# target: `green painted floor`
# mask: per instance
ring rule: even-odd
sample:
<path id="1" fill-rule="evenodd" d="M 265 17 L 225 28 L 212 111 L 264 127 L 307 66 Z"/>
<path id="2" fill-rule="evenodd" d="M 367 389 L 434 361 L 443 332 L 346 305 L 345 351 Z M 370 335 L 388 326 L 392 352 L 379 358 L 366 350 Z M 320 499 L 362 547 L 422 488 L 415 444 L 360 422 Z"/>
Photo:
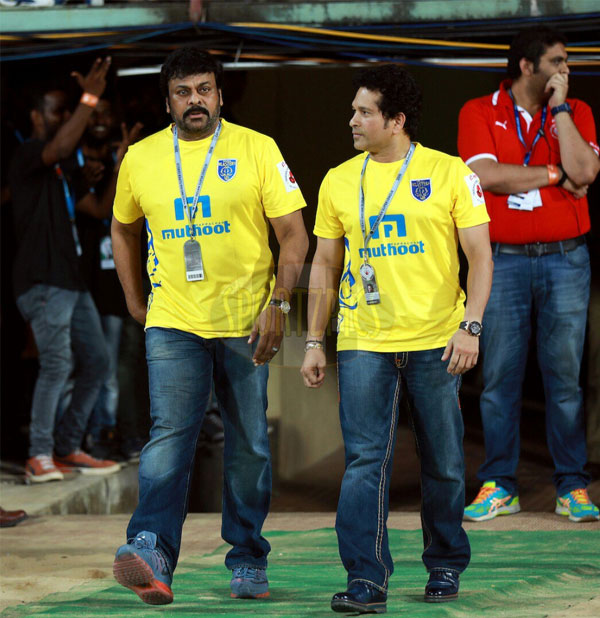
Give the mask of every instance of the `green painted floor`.
<path id="1" fill-rule="evenodd" d="M 593 608 L 600 595 L 600 534 L 599 530 L 524 532 L 473 531 L 469 533 L 473 555 L 470 567 L 461 578 L 460 598 L 455 602 L 437 605 L 422 603 L 422 596 L 427 577 L 420 559 L 422 540 L 420 531 L 389 530 L 390 543 L 395 562 L 395 572 L 391 580 L 388 599 L 388 614 L 415 617 L 480 617 L 541 618 L 577 605 L 585 611 L 586 603 L 595 596 L 596 601 L 590 603 L 590 618 L 598 615 Z M 223 565 L 225 546 L 210 554 L 188 559 L 178 567 L 173 587 L 175 598 L 173 605 L 156 607 L 145 605 L 131 592 L 115 584 L 107 589 L 105 581 L 78 587 L 67 593 L 52 595 L 36 603 L 7 609 L 0 614 L 3 618 L 40 617 L 71 618 L 167 617 L 224 616 L 239 618 L 250 616 L 280 617 L 334 616 L 329 607 L 331 595 L 345 588 L 345 572 L 339 562 L 335 532 L 329 528 L 306 532 L 269 532 L 268 537 L 272 546 L 269 570 L 271 598 L 263 601 L 230 599 L 228 585 L 229 574 Z"/>

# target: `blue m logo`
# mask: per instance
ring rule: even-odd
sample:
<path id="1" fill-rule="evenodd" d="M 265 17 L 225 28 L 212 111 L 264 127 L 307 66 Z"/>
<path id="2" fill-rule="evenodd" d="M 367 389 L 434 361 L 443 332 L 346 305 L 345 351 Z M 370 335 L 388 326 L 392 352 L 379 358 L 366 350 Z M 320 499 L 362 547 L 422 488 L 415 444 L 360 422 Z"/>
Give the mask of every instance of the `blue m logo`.
<path id="1" fill-rule="evenodd" d="M 201 210 L 202 218 L 211 218 L 210 195 L 199 196 L 198 207 Z M 183 206 L 183 203 L 181 198 L 174 199 L 175 217 L 177 221 L 186 219 L 186 217 Z M 187 197 L 187 202 L 189 206 L 193 203 L 193 197 Z"/>
<path id="2" fill-rule="evenodd" d="M 383 230 L 384 237 L 389 238 L 395 230 L 396 236 L 401 237 L 406 236 L 406 228 L 404 215 L 385 215 L 382 219 L 377 231 L 373 234 L 372 239 L 380 239 L 380 230 Z M 372 227 L 378 216 L 373 216 L 369 218 L 369 226 Z"/>

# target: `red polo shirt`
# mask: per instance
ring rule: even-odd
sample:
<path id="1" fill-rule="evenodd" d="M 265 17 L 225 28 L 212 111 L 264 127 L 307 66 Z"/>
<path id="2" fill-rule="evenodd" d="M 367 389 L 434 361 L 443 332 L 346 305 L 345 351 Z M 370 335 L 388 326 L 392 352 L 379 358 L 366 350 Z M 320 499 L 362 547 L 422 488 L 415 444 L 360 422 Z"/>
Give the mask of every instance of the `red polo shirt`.
<path id="1" fill-rule="evenodd" d="M 518 137 L 512 100 L 507 91 L 511 83 L 508 79 L 502 83 L 499 90 L 492 94 L 468 101 L 461 110 L 459 118 L 458 149 L 461 157 L 467 165 L 481 158 L 490 158 L 500 163 L 522 165 L 527 151 L 532 143 L 541 123 L 541 109 L 532 119 L 524 109 L 520 111 L 522 133 L 527 149 L 521 143 Z M 486 205 L 490 218 L 490 236 L 492 241 L 514 244 L 563 240 L 581 235 L 589 231 L 590 223 L 587 198 L 577 199 L 565 189 L 555 186 L 548 186 L 540 189 L 543 205 L 530 211 L 508 209 L 507 201 L 508 195 L 485 192 Z M 560 162 L 560 153 L 555 122 L 548 108 L 544 130 L 545 135 L 538 140 L 532 153 L 529 165 L 556 164 Z M 583 139 L 599 154 L 594 121 L 590 107 L 578 99 L 567 99 L 573 111 L 573 120 Z"/>

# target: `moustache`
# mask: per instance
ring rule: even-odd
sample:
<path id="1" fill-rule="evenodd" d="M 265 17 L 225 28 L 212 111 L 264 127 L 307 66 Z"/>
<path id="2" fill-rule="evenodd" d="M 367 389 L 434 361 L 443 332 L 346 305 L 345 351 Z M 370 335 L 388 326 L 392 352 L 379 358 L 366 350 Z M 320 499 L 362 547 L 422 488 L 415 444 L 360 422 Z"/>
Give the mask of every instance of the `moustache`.
<path id="1" fill-rule="evenodd" d="M 190 115 L 191 114 L 198 113 L 202 113 L 210 117 L 209 111 L 205 108 L 201 106 L 196 106 L 198 107 L 193 107 L 189 109 L 184 112 L 183 117 L 184 119 Z"/>

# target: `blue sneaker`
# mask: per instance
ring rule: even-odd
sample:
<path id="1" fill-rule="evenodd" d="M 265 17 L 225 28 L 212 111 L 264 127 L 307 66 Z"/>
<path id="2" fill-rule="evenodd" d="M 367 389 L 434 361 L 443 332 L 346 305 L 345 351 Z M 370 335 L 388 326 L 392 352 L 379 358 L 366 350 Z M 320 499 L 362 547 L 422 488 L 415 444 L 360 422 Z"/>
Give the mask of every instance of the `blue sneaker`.
<path id="1" fill-rule="evenodd" d="M 113 567 L 114 576 L 117 582 L 135 592 L 143 602 L 153 605 L 170 604 L 173 600 L 173 594 L 170 587 L 172 578 L 165 559 L 160 551 L 156 549 L 157 534 L 147 531 L 141 531 L 131 543 L 123 545 L 117 550 Z"/>
<path id="2" fill-rule="evenodd" d="M 242 566 L 232 569 L 232 578 L 230 584 L 232 598 L 265 598 L 269 596 L 268 585 L 268 581 L 265 568 L 245 566 Z"/>
<path id="3" fill-rule="evenodd" d="M 568 516 L 569 520 L 575 522 L 584 522 L 600 520 L 600 512 L 597 506 L 592 503 L 586 489 L 580 488 L 572 491 L 558 498 L 556 504 L 555 513 L 561 515 Z"/>
<path id="4" fill-rule="evenodd" d="M 481 488 L 477 496 L 471 504 L 465 508 L 463 519 L 469 521 L 483 521 L 491 519 L 499 515 L 512 514 L 520 512 L 519 498 L 510 494 L 503 488 L 499 486 L 493 481 L 486 481 Z"/>

